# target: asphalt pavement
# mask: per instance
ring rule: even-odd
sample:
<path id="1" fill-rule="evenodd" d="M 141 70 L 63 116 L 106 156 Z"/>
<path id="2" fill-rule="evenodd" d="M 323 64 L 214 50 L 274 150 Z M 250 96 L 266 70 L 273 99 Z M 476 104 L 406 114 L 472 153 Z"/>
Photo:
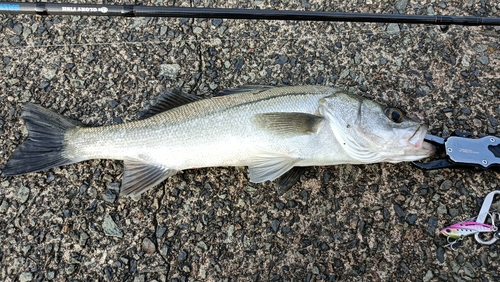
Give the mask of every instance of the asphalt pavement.
<path id="1" fill-rule="evenodd" d="M 478 281 L 500 281 L 499 243 L 488 246 L 479 245 L 472 237 L 465 237 L 453 251 L 438 231 L 445 226 L 476 217 L 486 194 L 499 188 L 499 172 L 449 169 L 422 171 L 407 163 L 308 168 L 298 184 L 280 197 L 274 184 L 253 184 L 248 181 L 246 168 L 206 168 L 183 171 L 135 200 L 118 196 L 124 165 L 118 161 L 94 160 L 21 176 L 0 178 L 0 281 Z M 135 120 L 157 95 L 170 88 L 208 97 L 219 91 L 243 85 L 325 85 L 344 89 L 402 109 L 409 115 L 429 125 L 429 133 L 445 137 L 457 130 L 470 133 L 475 137 L 500 134 L 500 75 L 500 27 L 451 26 L 446 30 L 432 25 L 207 19 L 123 18 L 75 16 L 0 15 L 0 168 L 28 134 L 19 115 L 24 102 L 37 103 L 90 126 L 99 126 Z M 350 1 L 201 1 L 143 1 L 143 5 L 277 9 L 297 9 L 301 10 L 500 17 L 500 5 L 495 1 L 380 1 L 372 0 Z"/>

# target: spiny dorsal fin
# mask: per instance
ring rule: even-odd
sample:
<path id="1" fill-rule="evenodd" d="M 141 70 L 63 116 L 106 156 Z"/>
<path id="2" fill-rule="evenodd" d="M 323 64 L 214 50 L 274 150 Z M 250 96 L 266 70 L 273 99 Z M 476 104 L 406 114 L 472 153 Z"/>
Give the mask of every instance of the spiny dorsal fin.
<path id="1" fill-rule="evenodd" d="M 268 90 L 269 89 L 274 88 L 274 86 L 256 85 L 243 85 L 245 86 L 240 86 L 235 88 L 224 90 L 218 93 L 213 95 L 215 97 L 231 95 L 235 94 L 239 94 L 249 92 L 253 92 L 257 93 Z"/>
<path id="2" fill-rule="evenodd" d="M 172 109 L 181 106 L 203 99 L 203 97 L 197 96 L 193 94 L 187 94 L 181 92 L 177 93 L 170 91 L 166 91 L 154 100 L 154 105 L 147 109 L 141 117 L 141 119 L 145 119 L 155 115 Z"/>
<path id="3" fill-rule="evenodd" d="M 203 99 L 203 97 L 192 94 L 188 94 L 180 92 L 166 91 L 156 98 L 153 105 L 143 112 L 140 118 L 145 119 L 155 115 L 172 109 L 181 106 Z M 251 85 L 241 86 L 236 88 L 225 90 L 213 95 L 213 97 L 217 97 L 248 92 L 253 92 L 257 93 L 273 88 L 273 86 Z"/>
<path id="4" fill-rule="evenodd" d="M 128 159 L 124 161 L 124 173 L 121 188 L 120 195 L 130 196 L 132 197 L 137 196 L 145 192 L 149 189 L 155 186 L 170 176 L 174 175 L 178 171 L 145 163 L 139 160 Z"/>
<path id="5" fill-rule="evenodd" d="M 323 119 L 323 117 L 306 113 L 284 112 L 277 112 L 273 113 L 255 114 L 252 121 L 265 130 L 281 135 L 299 135 L 315 133 L 319 125 Z"/>
<path id="6" fill-rule="evenodd" d="M 263 152 L 253 157 L 249 162 L 248 168 L 250 181 L 255 183 L 259 183 L 267 181 L 271 181 L 279 177 L 284 174 L 296 165 L 300 160 L 292 157 L 272 152 Z"/>

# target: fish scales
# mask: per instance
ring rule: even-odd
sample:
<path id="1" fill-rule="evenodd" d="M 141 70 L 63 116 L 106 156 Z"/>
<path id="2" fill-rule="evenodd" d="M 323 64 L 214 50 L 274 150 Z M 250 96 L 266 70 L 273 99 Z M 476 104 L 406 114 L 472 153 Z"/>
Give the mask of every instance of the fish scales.
<path id="1" fill-rule="evenodd" d="M 224 97 L 201 100 L 183 107 L 179 107 L 144 120 L 103 127 L 83 127 L 74 130 L 67 139 L 67 144 L 73 144 L 68 153 L 70 158 L 80 157 L 86 159 L 115 159 L 148 157 L 148 161 L 153 161 L 180 170 L 191 167 L 223 166 L 242 165 L 250 153 L 249 149 L 258 141 L 262 147 L 273 146 L 272 150 L 290 151 L 289 146 L 297 147 L 297 140 L 293 140 L 293 144 L 282 144 L 276 141 L 276 136 L 261 129 L 252 123 L 251 116 L 258 113 L 275 112 L 300 112 L 313 114 L 318 111 L 318 100 L 332 94 L 332 90 L 318 87 L 308 89 L 309 95 L 300 87 L 286 91 L 272 91 L 272 93 L 256 93 L 240 94 L 230 98 Z M 236 144 L 239 146 L 228 146 L 228 144 Z M 228 149 L 222 153 L 223 148 Z"/>

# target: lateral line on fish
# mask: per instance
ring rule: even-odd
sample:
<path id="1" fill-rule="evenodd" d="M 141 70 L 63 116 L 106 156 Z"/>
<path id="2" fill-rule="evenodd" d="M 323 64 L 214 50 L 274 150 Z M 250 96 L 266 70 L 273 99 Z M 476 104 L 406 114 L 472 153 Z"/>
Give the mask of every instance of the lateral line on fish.
<path id="1" fill-rule="evenodd" d="M 229 112 L 232 110 L 238 110 L 238 108 L 244 108 L 244 107 L 252 104 L 257 102 L 262 103 L 278 98 L 290 97 L 294 97 L 298 95 L 306 95 L 310 96 L 319 95 L 317 94 L 321 91 L 317 91 L 317 93 L 313 92 L 309 93 L 300 93 L 302 94 L 294 93 L 280 94 L 276 96 L 258 98 L 256 99 L 250 100 L 246 102 L 233 105 L 227 107 L 219 110 L 220 113 L 224 113 Z M 207 112 L 202 115 L 199 116 L 201 117 L 206 117 L 211 115 L 211 112 Z M 161 118 L 157 115 L 155 115 L 149 118 L 154 119 Z M 212 97 L 214 98 L 201 99 L 200 101 L 206 100 L 209 99 L 217 99 L 217 97 Z M 173 108 L 172 111 L 176 111 L 180 109 L 174 109 Z M 234 94 L 237 95 L 241 95 L 239 94 Z"/>
<path id="2" fill-rule="evenodd" d="M 229 107 L 228 107 L 221 111 L 221 112 L 228 111 L 239 108 L 239 107 L 243 107 L 256 102 L 264 102 L 269 101 L 275 99 L 279 97 L 285 97 L 296 96 L 300 94 L 295 93 L 290 93 L 288 94 L 284 94 L 277 96 L 270 97 L 258 99 L 250 101 L 236 105 Z M 312 93 L 301 94 L 299 95 L 316 95 L 318 94 L 314 93 L 310 92 Z"/>

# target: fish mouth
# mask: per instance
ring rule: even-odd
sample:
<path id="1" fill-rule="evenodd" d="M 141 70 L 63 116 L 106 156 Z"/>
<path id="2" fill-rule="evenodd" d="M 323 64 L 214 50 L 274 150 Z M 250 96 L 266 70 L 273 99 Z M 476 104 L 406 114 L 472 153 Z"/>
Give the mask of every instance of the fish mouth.
<path id="1" fill-rule="evenodd" d="M 428 151 L 427 156 L 433 155 L 435 151 L 435 147 L 430 143 L 424 140 L 427 133 L 427 126 L 423 125 L 419 124 L 421 125 L 418 125 L 412 136 L 408 139 L 408 143 L 418 149 L 423 149 L 424 151 Z"/>

